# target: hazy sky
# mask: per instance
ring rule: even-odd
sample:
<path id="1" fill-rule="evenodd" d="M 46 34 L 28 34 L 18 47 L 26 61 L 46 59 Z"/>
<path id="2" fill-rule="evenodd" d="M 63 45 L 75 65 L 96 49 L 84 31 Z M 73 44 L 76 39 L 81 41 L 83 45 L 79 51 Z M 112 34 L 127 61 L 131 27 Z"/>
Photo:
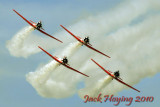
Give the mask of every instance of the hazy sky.
<path id="1" fill-rule="evenodd" d="M 94 0 L 51 0 L 53 1 L 48 0 L 44 1 L 40 0 L 16 0 L 12 1 L 6 0 L 4 1 L 0 1 L 0 24 L 1 22 L 0 29 L 0 107 L 45 107 L 43 106 L 52 107 L 62 107 L 67 105 L 67 107 L 79 107 L 83 106 L 86 107 L 90 106 L 95 107 L 101 106 L 103 107 L 110 106 L 114 106 L 112 102 L 100 103 L 86 103 L 76 94 L 68 98 L 60 99 L 48 98 L 44 98 L 38 95 L 34 88 L 26 81 L 25 75 L 29 72 L 35 70 L 40 63 L 44 63 L 50 59 L 47 55 L 42 57 L 41 57 L 40 53 L 30 56 L 27 59 L 23 58 L 19 58 L 11 56 L 5 45 L 7 40 L 11 39 L 20 29 L 21 29 L 28 25 L 11 10 L 13 9 L 17 10 L 22 14 L 28 19 L 32 19 L 33 21 L 37 21 L 42 20 L 44 27 L 48 33 L 54 34 L 54 32 L 59 32 L 61 29 L 59 25 L 61 24 L 66 25 L 70 25 L 75 23 L 78 21 L 91 15 L 96 15 L 101 12 L 106 11 L 115 7 L 124 0 L 100 0 L 102 1 Z M 142 91 L 138 93 L 130 89 L 118 93 L 118 97 L 124 96 L 136 98 L 136 96 L 154 96 L 154 102 L 137 103 L 133 102 L 130 106 L 143 107 L 141 106 L 149 107 L 153 106 L 158 107 L 160 103 L 159 101 L 160 97 L 160 92 L 159 94 L 160 87 L 159 82 L 160 84 L 159 73 L 152 77 L 148 77 L 144 79 L 136 85 L 133 86 Z M 32 32 L 43 37 L 43 34 L 36 31 Z M 122 107 L 127 103 L 120 103 L 119 106 Z"/>

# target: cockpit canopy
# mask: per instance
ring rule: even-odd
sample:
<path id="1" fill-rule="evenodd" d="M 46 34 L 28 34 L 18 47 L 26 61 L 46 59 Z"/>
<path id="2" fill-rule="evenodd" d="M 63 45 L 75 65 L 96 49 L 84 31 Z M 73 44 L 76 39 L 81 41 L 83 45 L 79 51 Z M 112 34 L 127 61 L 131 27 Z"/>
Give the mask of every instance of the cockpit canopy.
<path id="1" fill-rule="evenodd" d="M 62 60 L 65 65 L 66 63 L 67 65 L 68 61 L 67 57 L 64 57 L 63 60 Z"/>
<path id="2" fill-rule="evenodd" d="M 89 43 L 89 37 L 88 36 L 84 38 L 84 42 L 87 43 Z"/>
<path id="3" fill-rule="evenodd" d="M 119 77 L 120 75 L 119 70 L 114 72 L 115 77 Z"/>
<path id="4" fill-rule="evenodd" d="M 42 24 L 41 21 L 39 21 L 36 26 L 37 26 L 37 30 L 38 29 L 42 28 Z"/>

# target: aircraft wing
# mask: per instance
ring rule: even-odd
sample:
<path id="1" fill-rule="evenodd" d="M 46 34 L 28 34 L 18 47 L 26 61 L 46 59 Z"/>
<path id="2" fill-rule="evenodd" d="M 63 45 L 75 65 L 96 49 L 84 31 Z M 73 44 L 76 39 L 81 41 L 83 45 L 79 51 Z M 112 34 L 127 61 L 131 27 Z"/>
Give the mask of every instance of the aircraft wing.
<path id="1" fill-rule="evenodd" d="M 89 76 L 73 68 L 69 66 L 64 64 L 64 66 L 65 66 L 70 69 L 74 71 L 83 75 L 87 77 L 89 77 Z"/>
<path id="2" fill-rule="evenodd" d="M 23 19 L 30 25 L 35 28 L 37 27 L 35 26 L 29 21 L 20 14 L 15 10 L 14 9 L 12 10 L 16 13 Z"/>
<path id="3" fill-rule="evenodd" d="M 38 30 L 42 33 L 58 41 L 62 43 L 64 43 L 62 41 L 54 37 L 40 29 L 36 29 Z"/>
<path id="4" fill-rule="evenodd" d="M 114 79 L 115 79 L 121 83 L 129 87 L 138 92 L 140 92 L 140 91 L 131 86 L 117 78 L 114 77 Z"/>
<path id="5" fill-rule="evenodd" d="M 96 49 L 89 45 L 85 44 L 84 45 L 93 50 L 109 58 L 111 58 L 111 57 L 107 55 Z"/>
<path id="6" fill-rule="evenodd" d="M 81 40 L 76 36 L 63 26 L 61 24 L 60 26 L 73 36 L 74 38 L 81 42 Z"/>
<path id="7" fill-rule="evenodd" d="M 113 77 L 110 72 L 109 72 L 105 69 L 99 64 L 95 61 L 92 59 L 91 60 L 96 64 L 109 75 L 112 77 Z"/>
<path id="8" fill-rule="evenodd" d="M 61 64 L 74 71 L 83 75 L 87 77 L 89 77 L 89 76 L 71 67 L 67 65 L 62 63 L 62 61 L 61 61 L 55 57 L 53 56 L 49 53 L 39 46 L 38 47 L 52 58 Z"/>
<path id="9" fill-rule="evenodd" d="M 92 59 L 91 60 L 96 64 L 109 75 L 115 79 L 119 82 L 129 87 L 138 92 L 140 92 L 140 91 L 131 86 L 119 79 L 114 77 L 115 76 L 112 76 L 111 72 L 110 74 L 111 70 L 110 72 L 105 69 L 95 61 Z"/>
<path id="10" fill-rule="evenodd" d="M 79 40 L 81 39 L 76 36 L 63 26 L 61 24 L 60 26 L 64 29 L 69 33 L 76 39 L 80 42 L 87 46 L 89 48 L 107 57 L 109 58 L 111 57 L 107 55 L 92 47 L 92 45 L 88 44 L 88 45 L 83 43 L 81 40 Z"/>
<path id="11" fill-rule="evenodd" d="M 42 29 L 37 29 L 36 26 L 31 23 L 32 21 L 31 22 L 29 21 L 20 14 L 15 10 L 14 9 L 12 10 L 16 13 L 23 19 L 30 25 L 41 32 L 42 33 L 60 42 L 63 43 L 63 42 L 56 38 L 41 30 Z"/>
<path id="12" fill-rule="evenodd" d="M 52 58 L 58 62 L 61 63 L 61 61 L 60 61 L 55 57 L 53 56 L 49 53 L 39 46 L 38 47 L 47 54 Z"/>

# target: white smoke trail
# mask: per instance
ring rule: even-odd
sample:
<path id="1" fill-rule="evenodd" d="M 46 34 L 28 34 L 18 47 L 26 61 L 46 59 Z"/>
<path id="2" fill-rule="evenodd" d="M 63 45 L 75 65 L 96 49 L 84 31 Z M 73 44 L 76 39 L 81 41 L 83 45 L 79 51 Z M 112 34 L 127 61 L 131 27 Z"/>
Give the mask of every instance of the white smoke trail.
<path id="1" fill-rule="evenodd" d="M 94 97 L 99 95 L 106 86 L 112 81 L 112 77 L 111 76 L 107 76 L 103 78 L 101 78 L 96 82 L 95 82 L 94 86 L 93 84 L 89 85 L 91 87 L 87 87 L 83 89 L 80 89 L 79 92 L 80 94 L 83 93 L 83 95 L 89 95 L 90 97 Z M 92 81 L 91 78 L 90 81 Z M 89 84 L 91 83 L 86 83 Z M 85 96 L 80 96 L 83 97 Z"/>
<path id="2" fill-rule="evenodd" d="M 77 41 L 78 42 L 72 43 L 70 43 L 69 46 L 66 47 L 66 49 L 64 49 L 64 52 L 63 50 L 61 54 L 60 57 L 67 56 L 69 59 L 80 47 L 81 46 L 83 45 L 81 43 Z"/>
<path id="3" fill-rule="evenodd" d="M 78 43 L 72 44 L 62 52 L 62 54 L 57 56 L 64 56 L 71 57 L 69 64 L 73 67 L 81 69 L 79 71 L 89 74 L 90 78 L 85 79 L 85 88 L 79 91 L 79 95 L 82 99 L 85 94 L 89 94 L 92 96 L 94 96 L 100 92 L 105 95 L 107 90 L 108 94 L 113 94 L 118 92 L 125 88 L 127 88 L 120 84 L 116 81 L 111 81 L 103 71 L 99 68 L 92 62 L 90 60 L 91 57 L 107 69 L 114 71 L 119 69 L 121 73 L 121 77 L 131 85 L 138 83 L 144 77 L 153 75 L 159 71 L 158 63 L 156 59 L 159 58 L 159 37 L 159 16 L 154 16 L 140 23 L 133 26 L 129 26 L 132 22 L 141 16 L 145 14 L 153 9 L 159 9 L 159 4 L 158 0 L 135 0 L 133 1 L 128 1 L 122 4 L 116 8 L 107 12 L 102 13 L 96 16 L 92 16 L 73 25 L 71 30 L 75 35 L 80 34 L 81 37 L 83 37 L 87 34 L 92 34 L 91 40 L 94 45 L 98 49 L 109 55 L 111 55 L 111 59 L 108 59 L 85 47 L 78 50 L 80 46 Z M 39 69 L 26 75 L 27 81 L 32 84 L 32 85 L 41 96 L 45 97 L 62 98 L 70 96 L 74 94 L 77 90 L 76 86 L 83 79 L 82 76 L 62 66 L 58 67 L 57 63 L 55 61 L 51 61 Z M 30 51 L 29 53 L 23 53 L 34 48 L 31 48 L 30 42 L 26 42 L 27 46 L 21 46 L 24 47 L 28 47 L 16 56 L 20 54 L 24 57 L 31 55 Z M 63 41 L 67 40 L 69 42 L 74 39 L 70 39 L 64 38 L 64 34 L 71 38 L 69 34 L 64 31 L 56 34 Z M 54 43 L 53 44 L 54 49 L 59 46 Z M 57 55 L 61 50 L 56 51 Z M 105 35 L 108 35 L 110 32 L 110 35 L 106 37 Z M 151 50 L 154 48 L 155 51 Z M 149 64 L 152 62 L 154 64 Z M 149 43 L 153 45 L 149 45 Z M 74 52 L 79 51 L 76 53 Z M 93 42 L 96 41 L 96 43 Z"/>
<path id="4" fill-rule="evenodd" d="M 90 38 L 95 39 L 100 37 L 96 35 L 104 35 L 128 24 L 135 20 L 137 18 L 145 14 L 150 10 L 155 9 L 159 9 L 159 1 L 157 0 L 144 0 L 138 1 L 140 0 L 136 0 L 132 1 L 127 1 L 125 2 L 113 9 L 110 9 L 110 11 L 103 12 L 99 14 L 96 16 L 91 16 L 83 20 L 81 20 L 75 24 L 71 26 L 71 31 L 75 31 L 72 33 L 77 34 L 78 34 L 83 38 L 87 35 L 92 35 L 92 37 Z M 73 39 L 70 35 L 63 30 L 64 31 L 55 34 L 53 35 L 63 41 L 64 43 L 60 45 L 57 41 L 54 41 L 53 39 L 46 37 L 48 38 L 42 38 L 38 36 L 32 36 L 34 35 L 28 36 L 20 42 L 24 43 L 20 45 L 22 47 L 21 48 L 11 45 L 12 44 L 11 41 L 15 41 L 14 43 L 19 42 L 21 41 L 16 41 L 17 40 L 16 36 L 10 40 L 10 43 L 7 43 L 7 47 L 11 54 L 12 55 L 18 57 L 25 57 L 25 58 L 33 54 L 40 52 L 37 47 L 37 45 L 41 45 L 42 46 L 46 48 L 44 49 L 52 49 L 59 48 L 64 46 L 68 43 L 70 43 Z M 22 32 L 21 35 L 23 35 Z M 16 51 L 14 49 L 15 47 Z"/>
<path id="5" fill-rule="evenodd" d="M 138 14 L 132 16 L 124 12 L 124 16 L 126 16 L 123 20 L 123 18 L 120 19 L 123 24 L 119 25 L 113 24 L 113 21 L 109 22 L 115 26 L 110 28 L 112 29 L 105 31 L 102 30 L 106 30 L 104 26 L 98 25 L 99 29 L 95 30 L 93 27 L 89 27 L 85 33 L 93 30 L 97 32 L 97 34 L 101 34 L 103 32 L 103 36 L 95 36 L 97 44 L 93 43 L 96 47 L 98 49 L 104 52 L 108 51 L 108 53 L 113 58 L 109 60 L 102 56 L 84 47 L 71 57 L 71 65 L 75 66 L 80 68 L 80 71 L 89 74 L 90 78 L 85 79 L 85 85 L 86 85 L 84 89 L 79 90 L 79 94 L 82 99 L 85 94 L 91 94 L 89 95 L 94 96 L 100 93 L 105 94 L 107 89 L 107 94 L 113 94 L 120 91 L 127 87 L 125 87 L 114 80 L 108 79 L 109 77 L 105 78 L 106 74 L 99 68 L 93 63 L 90 60 L 91 57 L 97 59 L 95 60 L 101 64 L 105 67 L 107 65 L 109 70 L 114 71 L 119 69 L 121 73 L 121 76 L 125 82 L 126 80 L 128 84 L 133 85 L 139 82 L 142 77 L 136 78 L 137 74 L 142 75 L 144 74 L 138 70 L 133 69 L 139 67 L 144 71 L 140 66 L 142 64 L 136 67 L 135 63 L 136 63 L 142 60 L 142 55 L 146 55 L 146 50 L 142 51 L 142 52 L 139 56 L 138 52 L 130 52 L 135 48 L 135 44 L 140 43 L 138 46 L 145 45 L 141 50 L 147 46 L 146 44 L 148 41 L 147 36 L 152 44 L 150 50 L 154 47 L 158 48 L 159 44 L 156 46 L 157 42 L 153 42 L 154 38 L 151 39 L 151 36 L 153 33 L 158 31 L 159 18 L 158 16 L 154 16 L 137 25 L 125 27 L 113 33 L 109 36 L 105 37 L 104 35 L 110 31 L 111 31 L 117 27 L 118 28 L 123 25 L 128 24 L 133 20 L 134 20 L 139 16 L 143 14 L 152 7 L 155 6 L 148 1 L 147 6 L 142 4 L 138 2 L 133 2 L 140 5 L 134 5 L 138 7 L 137 11 L 132 10 L 131 5 L 128 6 L 128 8 L 122 7 L 117 8 L 121 9 L 122 13 L 124 9 L 128 9 L 128 13 L 134 11 L 132 14 Z M 51 73 L 49 77 L 45 75 L 45 74 L 41 76 L 37 75 L 43 71 L 36 70 L 37 74 L 30 75 L 30 72 L 27 76 L 27 79 L 33 86 L 41 96 L 46 97 L 63 98 L 72 95 L 77 91 L 76 86 L 82 80 L 82 76 L 76 73 L 70 72 L 63 67 L 56 68 L 58 69 L 51 70 L 52 74 Z M 41 78 L 45 77 L 45 83 L 41 84 L 35 81 L 31 81 L 37 76 Z M 66 49 L 66 51 L 62 52 L 62 56 L 71 53 L 69 49 Z M 77 27 L 72 27 L 76 30 L 72 30 L 75 31 L 79 28 L 80 21 Z M 135 54 L 140 57 L 131 56 Z M 99 23 L 98 20 L 93 23 Z M 117 13 L 112 11 L 111 11 L 111 13 Z M 158 42 L 158 35 L 156 39 Z M 142 43 L 141 40 L 145 40 Z M 134 66 L 132 68 L 132 63 Z M 141 6 L 143 11 L 142 13 Z M 154 56 L 157 57 L 157 54 Z M 110 18 L 112 17 L 107 16 Z M 76 49 L 78 48 L 73 48 Z M 150 74 L 146 75 L 147 76 Z"/>
<path id="6" fill-rule="evenodd" d="M 51 97 L 60 98 L 65 97 L 69 95 L 71 95 L 76 92 L 74 91 L 69 92 L 70 88 L 75 88 L 73 84 L 76 84 L 76 81 L 71 80 L 74 79 L 69 77 L 71 76 L 75 76 L 76 78 L 76 75 L 81 75 L 73 71 L 69 70 L 61 65 L 59 69 L 57 68 L 60 64 L 57 62 L 53 60 L 39 69 L 38 69 L 34 72 L 30 72 L 30 73 L 26 75 L 27 81 L 31 83 L 32 85 L 37 91 L 41 96 L 47 97 Z M 72 56 L 81 45 L 81 43 L 77 42 L 69 44 L 62 53 L 61 57 L 65 55 L 65 56 L 69 57 L 68 58 Z M 64 75 L 68 77 L 66 79 L 64 76 Z"/>
<path id="7" fill-rule="evenodd" d="M 29 26 L 26 27 L 16 34 L 11 40 L 7 41 L 6 46 L 8 49 L 11 55 L 18 57 L 24 56 L 22 57 L 27 57 L 27 54 L 31 52 L 29 51 L 33 51 L 32 50 L 28 49 L 24 46 L 24 42 L 25 40 L 34 29 L 33 27 Z"/>
<path id="8" fill-rule="evenodd" d="M 31 33 L 34 29 L 33 27 L 29 26 L 27 27 L 26 27 L 18 32 L 12 39 L 7 41 L 6 46 L 8 49 L 11 55 L 15 56 L 16 57 L 22 57 L 27 58 L 29 56 L 37 53 L 41 51 L 36 47 L 39 45 L 43 46 L 46 49 L 53 49 L 54 45 L 53 44 L 53 40 L 56 44 L 57 42 L 56 47 L 58 44 L 59 43 L 55 40 L 48 37 L 45 37 L 49 39 L 43 40 L 45 38 L 42 38 L 42 37 L 31 34 Z M 42 35 L 46 36 L 43 34 L 42 34 Z"/>
<path id="9" fill-rule="evenodd" d="M 159 44 L 160 39 L 159 35 L 160 35 L 159 27 L 160 23 L 160 15 L 156 15 L 158 16 L 153 16 L 147 19 L 139 24 L 134 26 L 130 26 L 123 28 L 102 40 L 102 43 L 105 43 L 106 47 L 110 46 L 112 47 L 111 52 L 112 57 L 112 61 L 101 60 L 101 58 L 99 57 L 95 57 L 98 63 L 99 63 L 104 67 L 107 69 L 114 71 L 119 69 L 120 71 L 121 78 L 126 82 L 131 85 L 133 85 L 139 82 L 142 78 L 155 75 L 160 70 L 159 63 L 158 59 L 160 58 L 159 52 L 160 53 L 159 47 L 160 49 L 160 42 Z M 95 74 L 89 74 L 94 76 L 91 80 L 86 79 L 85 84 L 86 82 L 86 86 L 85 88 L 80 90 L 79 94 L 82 99 L 86 93 L 90 94 L 90 96 L 96 95 L 100 93 L 95 93 L 94 89 L 95 90 L 99 91 L 96 86 L 95 84 L 95 83 L 106 75 L 100 68 L 96 69 L 97 68 L 98 68 L 95 64 L 91 62 L 92 63 L 87 64 L 85 68 L 83 72 L 87 71 L 91 71 L 95 73 L 95 68 L 97 71 L 102 73 L 97 73 L 97 75 L 102 76 L 96 79 Z M 100 92 L 105 95 L 111 94 L 114 94 L 126 88 L 126 87 L 115 80 L 110 83 L 112 84 L 106 84 L 105 88 Z M 98 47 L 101 48 L 99 49 L 105 50 L 103 46 L 102 45 Z M 103 87 L 103 83 L 101 83 L 99 88 Z M 91 86 L 95 86 L 95 87 L 90 88 Z"/>
<path id="10" fill-rule="evenodd" d="M 84 38 L 87 35 L 92 35 L 91 37 L 94 39 L 99 37 L 101 35 L 103 36 L 110 32 L 111 32 L 130 23 L 136 19 L 137 18 L 144 15 L 150 10 L 159 9 L 160 3 L 158 0 L 135 0 L 133 1 L 127 1 L 123 3 L 115 8 L 110 9 L 110 11 L 106 11 L 101 13 L 96 16 L 91 16 L 84 20 L 82 20 L 75 24 L 71 26 L 71 31 L 73 32 L 74 30 L 74 34 L 79 35 Z"/>

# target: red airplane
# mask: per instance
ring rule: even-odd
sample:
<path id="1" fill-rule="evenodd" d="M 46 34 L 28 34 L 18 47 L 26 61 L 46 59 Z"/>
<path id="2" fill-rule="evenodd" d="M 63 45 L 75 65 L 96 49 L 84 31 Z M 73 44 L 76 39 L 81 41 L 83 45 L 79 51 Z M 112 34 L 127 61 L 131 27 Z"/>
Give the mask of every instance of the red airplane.
<path id="1" fill-rule="evenodd" d="M 117 71 L 113 73 L 110 71 L 105 69 L 95 61 L 92 59 L 91 60 L 96 64 L 109 75 L 113 78 L 112 79 L 114 78 L 115 79 L 121 83 L 129 87 L 138 92 L 140 92 L 140 91 L 129 85 L 122 81 L 122 79 L 118 76 L 120 76 L 119 71 Z"/>
<path id="2" fill-rule="evenodd" d="M 73 34 L 63 26 L 61 24 L 60 26 L 64 29 L 69 33 L 76 39 L 84 45 L 93 50 L 109 58 L 111 57 L 107 55 L 92 47 L 92 46 L 89 42 L 89 37 L 85 37 L 84 41 L 82 38 L 81 38 L 77 36 L 76 36 Z"/>
<path id="3" fill-rule="evenodd" d="M 49 53 L 39 46 L 38 45 L 39 48 L 51 57 L 59 63 L 72 70 L 83 75 L 87 77 L 89 77 L 89 76 L 73 68 L 69 66 L 67 57 L 64 57 L 62 60 L 55 56 L 53 56 Z"/>
<path id="4" fill-rule="evenodd" d="M 31 21 L 29 21 L 20 14 L 15 10 L 14 9 L 12 10 L 16 13 L 30 25 L 33 27 L 35 28 L 33 29 L 36 29 L 42 33 L 60 42 L 63 43 L 62 41 L 58 39 L 43 31 L 45 29 L 42 28 L 42 24 L 40 20 L 38 23 L 36 23 L 34 22 L 30 20 Z"/>

